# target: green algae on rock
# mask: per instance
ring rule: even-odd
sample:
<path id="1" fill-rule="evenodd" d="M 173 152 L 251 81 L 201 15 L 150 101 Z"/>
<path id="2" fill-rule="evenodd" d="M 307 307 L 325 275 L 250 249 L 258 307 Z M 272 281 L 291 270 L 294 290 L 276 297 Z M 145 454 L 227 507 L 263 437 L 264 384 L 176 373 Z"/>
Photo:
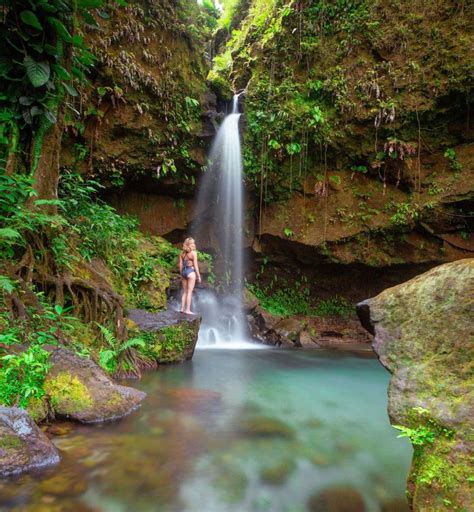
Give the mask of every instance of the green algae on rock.
<path id="1" fill-rule="evenodd" d="M 474 426 L 474 376 L 473 372 L 474 330 L 472 315 L 474 308 L 474 259 L 464 259 L 437 267 L 405 283 L 386 290 L 377 296 L 357 305 L 362 323 L 375 334 L 373 346 L 381 362 L 392 374 L 389 389 L 389 402 L 388 409 L 391 423 L 399 428 L 403 435 L 410 437 L 415 450 L 408 485 L 410 501 L 415 511 L 462 511 L 471 509 L 473 502 L 472 460 L 474 453 L 472 430 Z"/>

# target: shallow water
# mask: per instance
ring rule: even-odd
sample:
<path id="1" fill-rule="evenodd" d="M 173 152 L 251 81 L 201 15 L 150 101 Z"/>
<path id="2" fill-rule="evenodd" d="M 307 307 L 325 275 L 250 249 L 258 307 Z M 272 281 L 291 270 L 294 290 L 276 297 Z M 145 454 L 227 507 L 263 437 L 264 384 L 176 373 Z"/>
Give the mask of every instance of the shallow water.
<path id="1" fill-rule="evenodd" d="M 54 442 L 63 452 L 63 460 L 57 468 L 0 483 L 0 510 L 37 511 L 149 511 L 244 512 L 249 511 L 295 512 L 307 510 L 310 497 L 331 486 L 350 487 L 360 493 L 368 512 L 381 510 L 381 504 L 404 497 L 405 483 L 411 457 L 411 448 L 407 439 L 397 439 L 397 432 L 388 424 L 386 392 L 389 376 L 377 360 L 319 351 L 268 350 L 197 350 L 192 362 L 147 374 L 134 385 L 148 392 L 148 397 L 140 410 L 120 422 L 98 426 L 66 426 Z"/>

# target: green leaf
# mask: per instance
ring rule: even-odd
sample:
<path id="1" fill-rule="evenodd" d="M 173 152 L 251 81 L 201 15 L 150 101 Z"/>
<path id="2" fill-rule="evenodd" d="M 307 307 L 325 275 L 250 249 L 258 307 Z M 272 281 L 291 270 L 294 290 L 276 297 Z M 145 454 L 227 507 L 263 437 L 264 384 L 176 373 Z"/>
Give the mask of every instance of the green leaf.
<path id="1" fill-rule="evenodd" d="M 38 5 L 39 8 L 47 12 L 52 13 L 57 12 L 57 8 L 51 5 L 45 0 L 40 0 L 37 5 Z"/>
<path id="2" fill-rule="evenodd" d="M 0 228 L 0 238 L 11 238 L 9 239 L 21 238 L 21 234 L 18 231 L 11 228 Z"/>
<path id="3" fill-rule="evenodd" d="M 44 205 L 59 206 L 63 203 L 62 202 L 60 199 L 38 199 L 36 200 L 35 201 L 35 205 L 40 206 Z"/>
<path id="4" fill-rule="evenodd" d="M 40 87 L 46 84 L 50 77 L 50 67 L 48 62 L 37 62 L 27 55 L 24 60 L 24 65 L 26 69 L 26 73 L 29 80 L 34 87 Z"/>
<path id="5" fill-rule="evenodd" d="M 60 55 L 57 48 L 54 46 L 46 43 L 44 46 L 44 49 L 46 53 L 50 55 L 55 57 L 59 57 Z"/>
<path id="6" fill-rule="evenodd" d="M 76 5 L 80 8 L 84 9 L 93 8 L 98 8 L 104 5 L 104 1 L 102 0 L 78 0 Z"/>
<path id="7" fill-rule="evenodd" d="M 45 116 L 48 120 L 50 122 L 53 124 L 54 124 L 57 122 L 57 118 L 55 114 L 52 112 L 48 110 L 44 113 Z"/>
<path id="8" fill-rule="evenodd" d="M 52 17 L 48 17 L 47 19 L 51 26 L 53 27 L 60 38 L 69 43 L 72 42 L 72 37 L 71 35 L 63 23 L 56 18 Z"/>
<path id="9" fill-rule="evenodd" d="M 72 78 L 69 72 L 62 66 L 57 64 L 53 64 L 53 69 L 60 78 L 66 80 L 72 80 Z"/>
<path id="10" fill-rule="evenodd" d="M 76 89 L 72 86 L 64 82 L 63 81 L 63 85 L 67 91 L 71 96 L 76 97 L 78 96 L 78 93 Z"/>
<path id="11" fill-rule="evenodd" d="M 20 17 L 22 21 L 26 24 L 35 28 L 38 30 L 42 30 L 43 28 L 39 21 L 37 17 L 33 12 L 29 10 L 25 10 L 20 13 Z"/>
<path id="12" fill-rule="evenodd" d="M 30 106 L 34 101 L 34 99 L 30 97 L 21 96 L 19 99 L 19 103 L 22 105 L 26 106 Z"/>
<path id="13" fill-rule="evenodd" d="M 30 113 L 31 117 L 33 117 L 39 115 L 43 112 L 39 107 L 35 105 L 30 109 Z"/>
<path id="14" fill-rule="evenodd" d="M 92 15 L 86 11 L 85 10 L 82 14 L 84 20 L 86 24 L 87 24 L 91 26 L 96 27 L 100 26 L 98 24 Z"/>

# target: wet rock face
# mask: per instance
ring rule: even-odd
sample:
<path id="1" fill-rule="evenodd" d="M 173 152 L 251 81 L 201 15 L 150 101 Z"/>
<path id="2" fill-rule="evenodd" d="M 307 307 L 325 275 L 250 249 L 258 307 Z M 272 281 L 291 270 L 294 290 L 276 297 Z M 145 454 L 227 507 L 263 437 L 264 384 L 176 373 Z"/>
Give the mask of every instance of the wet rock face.
<path id="1" fill-rule="evenodd" d="M 334 349 L 373 354 L 367 334 L 354 317 L 313 317 L 301 315 L 286 318 L 270 314 L 260 306 L 256 306 L 247 316 L 250 329 L 253 337 L 265 344 L 288 348 Z"/>
<path id="2" fill-rule="evenodd" d="M 45 390 L 50 400 L 53 411 L 56 416 L 67 418 L 84 423 L 91 423 L 117 419 L 126 415 L 137 409 L 146 395 L 144 392 L 114 383 L 96 363 L 90 359 L 83 358 L 68 350 L 60 347 L 52 350 L 49 360 L 52 366 L 45 382 Z"/>
<path id="3" fill-rule="evenodd" d="M 367 325 L 375 334 L 373 346 L 381 362 L 392 374 L 389 389 L 389 414 L 392 424 L 407 428 L 415 450 L 409 482 L 410 499 L 415 510 L 423 511 L 442 510 L 471 510 L 473 505 L 469 480 L 471 459 L 474 452 L 474 444 L 471 433 L 474 426 L 474 379 L 472 371 L 472 362 L 474 354 L 474 327 L 472 314 L 474 310 L 474 259 L 465 259 L 437 267 L 405 283 L 386 290 L 376 297 L 359 304 L 358 309 L 363 325 Z"/>
<path id="4" fill-rule="evenodd" d="M 56 448 L 48 438 L 36 425 L 26 411 L 16 408 L 8 408 L 0 406 L 0 476 L 5 476 L 15 474 L 33 469 L 57 464 L 60 460 L 58 452 Z"/>

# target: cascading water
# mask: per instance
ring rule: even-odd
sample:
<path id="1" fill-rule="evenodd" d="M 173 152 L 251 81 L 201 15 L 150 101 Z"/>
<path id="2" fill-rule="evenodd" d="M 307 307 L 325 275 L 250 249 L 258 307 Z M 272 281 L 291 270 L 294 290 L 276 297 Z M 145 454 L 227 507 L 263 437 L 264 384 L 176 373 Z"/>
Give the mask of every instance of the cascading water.
<path id="1" fill-rule="evenodd" d="M 248 336 L 242 302 L 243 278 L 243 212 L 244 208 L 241 149 L 239 127 L 240 114 L 238 109 L 239 95 L 233 97 L 231 113 L 226 116 L 218 131 L 209 156 L 208 170 L 201 181 L 197 207 L 197 221 L 193 226 L 193 232 L 199 246 L 205 240 L 216 249 L 217 271 L 220 281 L 226 284 L 226 294 L 218 295 L 211 291 L 199 290 L 195 297 L 195 310 L 201 314 L 203 319 L 197 346 L 224 346 L 230 348 L 235 348 L 243 344 Z"/>

